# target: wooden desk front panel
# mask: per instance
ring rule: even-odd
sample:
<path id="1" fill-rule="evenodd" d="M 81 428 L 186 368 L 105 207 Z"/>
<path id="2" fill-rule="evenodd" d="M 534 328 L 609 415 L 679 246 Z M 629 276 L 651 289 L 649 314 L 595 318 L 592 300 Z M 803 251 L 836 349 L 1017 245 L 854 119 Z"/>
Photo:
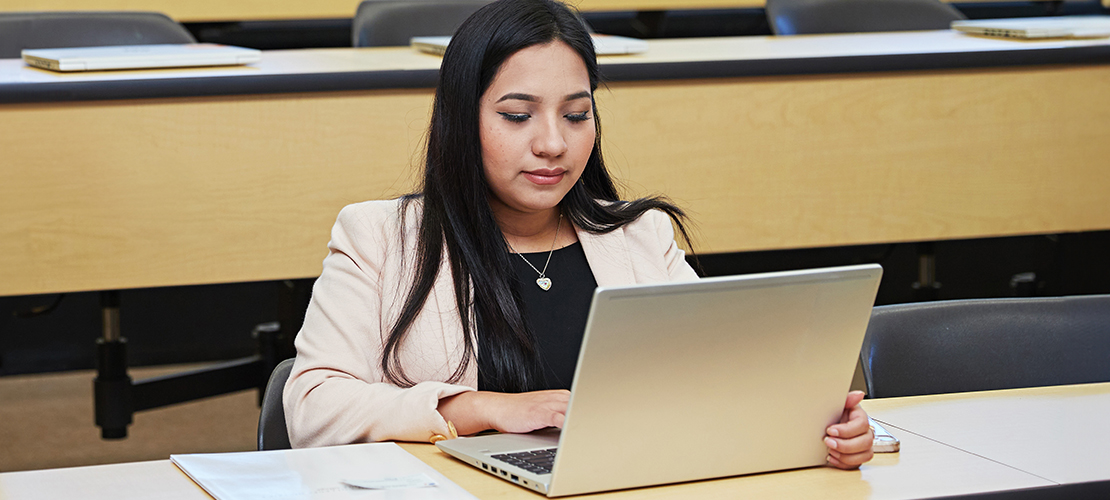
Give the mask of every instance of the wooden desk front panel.
<path id="1" fill-rule="evenodd" d="M 400 195 L 412 189 L 411 166 L 421 145 L 429 117 L 430 90 L 394 91 L 0 106 L 0 151 L 5 151 L 5 179 L 0 189 L 0 295 L 264 280 L 318 276 L 331 228 L 341 207 L 352 202 Z"/>
<path id="2" fill-rule="evenodd" d="M 701 231 L 696 243 L 703 253 L 1109 229 L 1110 143 L 1104 140 L 1104 124 L 1110 123 L 1110 65 L 1033 68 L 614 83 L 598 94 L 608 164 L 633 195 L 662 191 L 690 210 Z M 230 97 L 8 105 L 0 107 L 0 151 L 4 151 L 5 177 L 0 193 L 0 295 L 283 279 L 317 275 L 334 218 L 343 204 L 393 196 L 411 190 L 430 106 L 431 89 Z"/>
<path id="3" fill-rule="evenodd" d="M 608 165 L 637 192 L 663 192 L 689 208 L 702 231 L 700 252 L 724 252 L 1110 229 L 1110 141 L 1105 140 L 1106 123 L 1110 123 L 1110 66 L 1088 66 L 733 79 L 612 84 L 613 95 L 603 98 L 601 110 Z"/>

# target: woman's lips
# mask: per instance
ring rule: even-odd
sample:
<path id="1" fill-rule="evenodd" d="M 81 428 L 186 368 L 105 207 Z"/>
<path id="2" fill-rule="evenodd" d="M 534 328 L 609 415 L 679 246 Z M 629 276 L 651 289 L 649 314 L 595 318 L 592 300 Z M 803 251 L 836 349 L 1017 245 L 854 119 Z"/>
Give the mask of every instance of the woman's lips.
<path id="1" fill-rule="evenodd" d="M 565 170 L 547 169 L 539 169 L 541 170 L 527 171 L 522 174 L 530 181 L 539 185 L 549 185 L 556 184 L 561 181 L 566 172 Z"/>

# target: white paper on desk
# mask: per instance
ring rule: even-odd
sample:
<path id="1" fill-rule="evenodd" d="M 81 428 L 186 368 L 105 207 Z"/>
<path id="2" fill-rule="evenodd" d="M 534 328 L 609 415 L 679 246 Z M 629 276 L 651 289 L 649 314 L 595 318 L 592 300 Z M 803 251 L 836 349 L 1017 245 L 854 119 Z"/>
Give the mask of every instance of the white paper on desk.
<path id="1" fill-rule="evenodd" d="M 414 500 L 452 498 L 475 498 L 431 467 L 393 443 L 373 443 L 308 449 L 225 453 L 171 455 L 171 461 L 217 500 L 368 499 Z M 410 476 L 424 474 L 437 484 L 429 487 L 389 489 L 362 489 L 347 485 L 343 481 L 369 481 Z"/>

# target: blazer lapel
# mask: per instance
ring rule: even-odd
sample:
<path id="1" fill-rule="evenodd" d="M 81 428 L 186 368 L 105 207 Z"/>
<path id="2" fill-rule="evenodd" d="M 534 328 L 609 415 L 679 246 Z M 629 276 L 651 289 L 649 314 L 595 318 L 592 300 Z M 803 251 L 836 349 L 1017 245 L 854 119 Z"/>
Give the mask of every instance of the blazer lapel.
<path id="1" fill-rule="evenodd" d="M 630 254 L 625 237 L 623 228 L 604 234 L 595 234 L 582 230 L 576 226 L 575 230 L 598 286 L 611 286 L 632 284 L 636 282 Z"/>

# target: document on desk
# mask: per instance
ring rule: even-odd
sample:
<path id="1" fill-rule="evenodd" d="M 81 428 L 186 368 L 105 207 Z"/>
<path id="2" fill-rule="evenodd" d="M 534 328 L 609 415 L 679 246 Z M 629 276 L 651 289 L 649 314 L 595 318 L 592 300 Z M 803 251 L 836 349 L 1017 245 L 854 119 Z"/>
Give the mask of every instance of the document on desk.
<path id="1" fill-rule="evenodd" d="M 171 461 L 189 477 L 217 500 L 257 500 L 374 498 L 407 499 L 476 498 L 432 468 L 394 443 L 371 443 L 318 448 L 229 453 L 171 455 Z"/>

